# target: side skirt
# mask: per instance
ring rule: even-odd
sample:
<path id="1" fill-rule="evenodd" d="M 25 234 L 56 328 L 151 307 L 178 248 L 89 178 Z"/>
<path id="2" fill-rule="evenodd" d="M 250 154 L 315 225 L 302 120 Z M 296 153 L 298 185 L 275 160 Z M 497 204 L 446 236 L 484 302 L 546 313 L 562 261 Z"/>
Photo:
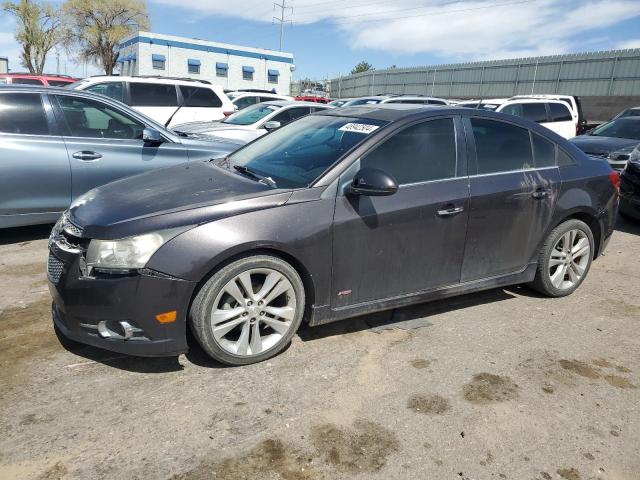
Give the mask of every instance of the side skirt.
<path id="1" fill-rule="evenodd" d="M 533 262 L 519 272 L 467 282 L 450 286 L 390 298 L 333 309 L 329 306 L 314 306 L 309 321 L 311 327 L 365 314 L 436 300 L 511 285 L 532 282 L 535 276 L 537 264 Z"/>

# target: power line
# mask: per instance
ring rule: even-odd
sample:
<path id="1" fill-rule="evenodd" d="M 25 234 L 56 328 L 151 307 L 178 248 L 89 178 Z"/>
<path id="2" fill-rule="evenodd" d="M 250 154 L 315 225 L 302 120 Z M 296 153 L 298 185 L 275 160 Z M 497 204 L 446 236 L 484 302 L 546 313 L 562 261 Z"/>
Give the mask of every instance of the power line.
<path id="1" fill-rule="evenodd" d="M 283 52 L 284 28 L 284 23 L 292 23 L 291 18 L 286 18 L 286 14 L 287 10 L 290 10 L 290 15 L 293 15 L 293 7 L 286 7 L 286 0 L 281 0 L 282 2 L 281 4 L 277 3 L 278 2 L 274 3 L 274 11 L 276 7 L 281 8 L 280 17 L 273 17 L 273 21 L 280 22 L 280 33 L 279 50 Z"/>
<path id="2" fill-rule="evenodd" d="M 388 17 L 373 19 L 367 19 L 366 22 L 373 22 L 397 20 L 402 19 L 429 16 L 447 15 L 453 13 L 461 13 L 504 6 L 508 6 L 529 3 L 535 2 L 539 0 L 520 0 L 518 1 L 488 5 L 463 9 L 451 10 L 421 14 L 408 15 L 396 17 Z M 350 21 L 342 21 L 338 20 L 333 23 L 340 25 L 360 23 L 360 20 Z M 459 3 L 459 1 L 448 3 L 450 4 Z M 353 17 L 362 17 L 360 15 Z M 445 7 L 448 4 L 444 4 Z M 442 4 L 437 6 L 443 6 Z"/>
<path id="3" fill-rule="evenodd" d="M 345 4 L 345 0 L 330 0 L 330 1 L 314 3 L 312 4 L 302 5 L 295 7 L 299 10 L 303 10 L 317 6 L 323 5 L 334 4 L 338 3 Z M 382 1 L 370 2 L 366 2 L 362 4 L 354 5 L 345 5 L 345 7 L 351 8 L 355 7 L 375 5 L 379 4 L 392 3 L 397 3 L 397 0 L 380 0 Z"/>

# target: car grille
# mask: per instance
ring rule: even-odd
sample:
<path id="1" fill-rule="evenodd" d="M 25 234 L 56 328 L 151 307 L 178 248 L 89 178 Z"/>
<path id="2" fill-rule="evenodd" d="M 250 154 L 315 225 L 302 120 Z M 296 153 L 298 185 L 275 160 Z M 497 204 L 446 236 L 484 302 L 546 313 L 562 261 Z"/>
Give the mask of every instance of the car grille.
<path id="1" fill-rule="evenodd" d="M 77 238 L 81 238 L 83 234 L 83 229 L 79 227 L 74 224 L 68 219 L 65 214 L 62 221 L 62 229 L 67 233 Z"/>
<path id="2" fill-rule="evenodd" d="M 58 283 L 60 280 L 62 274 L 64 263 L 52 254 L 49 254 L 47 265 L 47 275 L 49 280 L 54 283 Z"/>

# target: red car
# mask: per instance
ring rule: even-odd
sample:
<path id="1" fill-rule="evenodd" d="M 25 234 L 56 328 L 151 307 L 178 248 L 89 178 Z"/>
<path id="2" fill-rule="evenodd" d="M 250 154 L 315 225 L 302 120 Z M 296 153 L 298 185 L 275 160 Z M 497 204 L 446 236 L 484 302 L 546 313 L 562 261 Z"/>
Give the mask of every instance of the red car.
<path id="1" fill-rule="evenodd" d="M 41 75 L 34 75 L 27 73 L 7 73 L 3 74 L 0 74 L 0 84 L 25 84 L 51 86 L 65 86 L 75 82 L 77 79 L 64 75 L 49 75 L 45 74 Z"/>
<path id="2" fill-rule="evenodd" d="M 331 100 L 332 99 L 322 97 L 312 96 L 297 96 L 296 95 L 295 100 L 300 101 L 305 101 L 312 102 L 321 103 L 325 104 L 330 102 Z"/>

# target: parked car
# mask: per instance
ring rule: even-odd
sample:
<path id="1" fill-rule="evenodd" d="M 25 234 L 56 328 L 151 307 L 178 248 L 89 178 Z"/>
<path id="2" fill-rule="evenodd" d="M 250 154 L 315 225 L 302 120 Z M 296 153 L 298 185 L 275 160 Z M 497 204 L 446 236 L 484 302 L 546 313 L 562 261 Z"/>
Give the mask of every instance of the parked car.
<path id="1" fill-rule="evenodd" d="M 577 126 L 577 135 L 584 133 L 587 129 L 588 122 L 583 113 L 580 96 L 576 96 L 556 94 L 538 94 L 536 95 L 519 95 L 511 97 L 510 100 L 526 99 L 557 100 L 564 102 L 570 109 L 573 119 Z"/>
<path id="2" fill-rule="evenodd" d="M 239 144 L 232 141 L 212 142 L 176 134 L 123 104 L 100 95 L 60 88 L 12 85 L 0 87 L 0 177 L 2 181 L 0 192 L 0 228 L 37 224 L 54 223 L 75 198 L 97 186 L 122 177 L 181 163 L 223 155 L 238 148 Z"/>
<path id="3" fill-rule="evenodd" d="M 271 131 L 309 114 L 329 108 L 328 106 L 309 102 L 289 101 L 270 101 L 254 105 L 235 113 L 221 122 L 201 122 L 179 125 L 175 127 L 176 131 L 184 133 L 192 133 L 214 137 L 232 139 L 243 144 L 253 140 Z"/>
<path id="4" fill-rule="evenodd" d="M 308 95 L 299 95 L 293 98 L 297 101 L 302 101 L 323 104 L 328 104 L 331 100 L 328 98 L 320 96 Z"/>
<path id="5" fill-rule="evenodd" d="M 640 146 L 635 148 L 630 157 L 630 158 L 620 176 L 620 212 L 623 216 L 637 220 L 640 220 Z"/>
<path id="6" fill-rule="evenodd" d="M 69 88 L 105 95 L 128 105 L 161 124 L 169 127 L 188 122 L 221 120 L 235 111 L 233 105 L 220 86 L 212 84 L 208 81 L 158 77 L 99 76 L 95 76 L 77 82 Z"/>
<path id="7" fill-rule="evenodd" d="M 328 103 L 328 107 L 329 106 L 336 108 L 341 107 L 347 103 L 348 101 L 353 100 L 350 98 L 347 98 L 343 99 L 337 99 L 332 101 Z"/>
<path id="8" fill-rule="evenodd" d="M 604 124 L 590 131 L 583 135 L 576 137 L 571 140 L 575 145 L 589 155 L 607 160 L 611 166 L 616 169 L 624 169 L 631 153 L 640 142 L 640 117 L 621 117 Z"/>
<path id="9" fill-rule="evenodd" d="M 522 117 L 537 123 L 551 130 L 567 139 L 574 137 L 577 133 L 577 125 L 566 103 L 558 100 L 544 100 L 528 98 L 511 99 L 498 106 L 494 111 L 517 116 Z"/>
<path id="10" fill-rule="evenodd" d="M 436 105 L 448 105 L 448 101 L 446 100 L 433 97 L 404 95 L 378 95 L 376 96 L 361 97 L 352 99 L 343 104 L 342 107 L 356 106 L 361 105 L 369 105 L 390 103 Z"/>
<path id="11" fill-rule="evenodd" d="M 640 107 L 633 107 L 624 110 L 617 115 L 612 119 L 615 119 L 625 117 L 639 117 L 640 115 Z"/>
<path id="12" fill-rule="evenodd" d="M 64 75 L 50 75 L 46 74 L 40 75 L 35 75 L 27 73 L 4 73 L 0 75 L 0 85 L 22 85 L 55 86 L 66 86 L 78 81 L 72 77 Z"/>
<path id="13" fill-rule="evenodd" d="M 496 99 L 491 99 L 469 100 L 457 102 L 455 105 L 460 107 L 480 109 L 492 111 L 497 111 L 498 107 L 507 101 L 509 99 L 503 98 L 494 98 Z"/>
<path id="14" fill-rule="evenodd" d="M 291 96 L 277 94 L 264 91 L 257 92 L 253 91 L 232 91 L 227 93 L 228 98 L 229 98 L 237 111 L 256 104 L 269 101 L 280 100 L 294 100 Z"/>
<path id="15" fill-rule="evenodd" d="M 546 295 L 558 297 L 570 294 L 586 279 L 592 261 L 604 251 L 613 231 L 618 203 L 618 175 L 604 162 L 592 159 L 552 131 L 514 116 L 456 107 L 376 106 L 332 109 L 306 116 L 251 143 L 217 162 L 200 162 L 126 179 L 94 189 L 71 206 L 51 234 L 48 271 L 49 285 L 54 300 L 53 321 L 62 336 L 105 349 L 137 355 L 174 355 L 187 351 L 187 328 L 210 356 L 233 366 L 269 359 L 285 348 L 304 319 L 312 326 L 367 313 L 505 285 L 527 283 Z"/>

